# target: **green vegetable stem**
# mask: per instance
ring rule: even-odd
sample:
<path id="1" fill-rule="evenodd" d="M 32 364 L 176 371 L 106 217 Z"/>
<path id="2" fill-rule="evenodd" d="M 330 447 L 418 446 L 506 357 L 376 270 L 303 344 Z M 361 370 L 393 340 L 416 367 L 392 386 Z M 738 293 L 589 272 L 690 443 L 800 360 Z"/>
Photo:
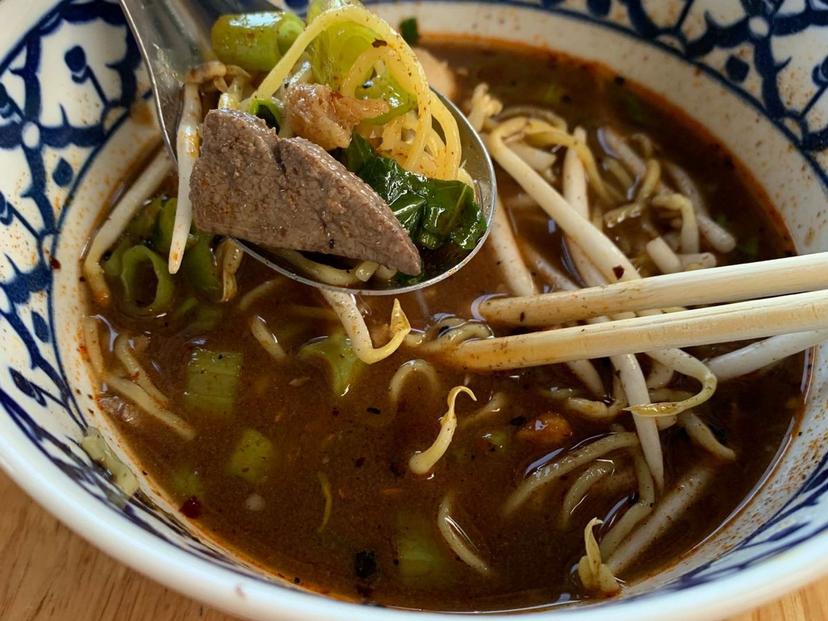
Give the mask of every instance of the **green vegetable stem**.
<path id="1" fill-rule="evenodd" d="M 293 13 L 285 11 L 274 11 L 220 16 L 213 26 L 211 36 L 213 50 L 221 61 L 227 64 L 237 65 L 251 73 L 268 71 L 275 65 L 304 29 L 304 22 Z"/>
<path id="2" fill-rule="evenodd" d="M 124 312 L 134 317 L 142 317 L 157 316 L 169 310 L 172 304 L 175 288 L 172 278 L 169 273 L 166 262 L 163 258 L 144 245 L 136 245 L 124 251 L 119 257 L 120 265 L 119 279 L 123 290 L 122 305 Z"/>

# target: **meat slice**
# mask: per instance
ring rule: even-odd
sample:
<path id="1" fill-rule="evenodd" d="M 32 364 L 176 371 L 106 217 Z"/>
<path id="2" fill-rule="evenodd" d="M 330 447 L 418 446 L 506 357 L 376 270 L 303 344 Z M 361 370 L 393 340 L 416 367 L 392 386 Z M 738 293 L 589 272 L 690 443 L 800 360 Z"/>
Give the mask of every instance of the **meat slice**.
<path id="1" fill-rule="evenodd" d="M 322 148 L 302 138 L 282 139 L 259 118 L 245 113 L 229 110 L 212 110 L 206 116 L 203 127 L 203 145 L 191 177 L 190 194 L 195 225 L 203 231 L 240 238 L 268 248 L 310 251 L 337 255 L 355 259 L 376 261 L 407 274 L 418 274 L 421 270 L 419 253 L 406 232 L 383 199 L 370 187 L 350 172 Z"/>
<path id="2" fill-rule="evenodd" d="M 374 118 L 388 111 L 389 107 L 385 101 L 377 99 L 367 99 L 363 100 L 343 95 L 322 84 L 296 84 L 287 90 L 284 100 L 285 111 L 288 123 L 294 133 L 315 143 L 327 150 L 346 147 L 350 144 L 353 128 L 365 119 Z"/>

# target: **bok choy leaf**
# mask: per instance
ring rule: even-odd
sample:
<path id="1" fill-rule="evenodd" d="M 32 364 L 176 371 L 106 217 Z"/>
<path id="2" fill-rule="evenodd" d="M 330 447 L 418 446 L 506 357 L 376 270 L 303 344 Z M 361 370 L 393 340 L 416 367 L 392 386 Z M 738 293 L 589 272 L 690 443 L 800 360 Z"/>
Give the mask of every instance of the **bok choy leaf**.
<path id="1" fill-rule="evenodd" d="M 471 188 L 461 181 L 430 179 L 404 169 L 393 159 L 378 155 L 364 138 L 355 134 L 349 146 L 342 154 L 342 161 L 348 169 L 358 175 L 386 201 L 412 239 L 419 247 L 434 250 L 450 242 L 464 250 L 471 250 L 486 230 L 485 220 Z"/>

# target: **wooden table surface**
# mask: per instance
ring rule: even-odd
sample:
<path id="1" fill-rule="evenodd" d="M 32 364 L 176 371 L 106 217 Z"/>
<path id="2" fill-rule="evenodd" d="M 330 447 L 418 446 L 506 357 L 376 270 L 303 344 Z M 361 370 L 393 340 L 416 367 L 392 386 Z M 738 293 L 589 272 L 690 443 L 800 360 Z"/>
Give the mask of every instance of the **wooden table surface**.
<path id="1" fill-rule="evenodd" d="M 3 501 L 0 511 L 0 621 L 234 621 L 231 617 L 178 594 L 142 576 L 114 561 L 74 534 L 33 502 L 0 471 L 0 497 Z M 828 621 L 828 578 L 760 609 L 727 621 Z"/>

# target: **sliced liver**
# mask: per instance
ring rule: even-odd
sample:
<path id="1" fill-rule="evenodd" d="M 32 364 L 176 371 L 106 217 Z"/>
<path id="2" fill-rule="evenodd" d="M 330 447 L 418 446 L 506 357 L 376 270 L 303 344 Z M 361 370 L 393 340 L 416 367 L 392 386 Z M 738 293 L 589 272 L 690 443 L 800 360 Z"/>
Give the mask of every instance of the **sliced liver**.
<path id="1" fill-rule="evenodd" d="M 206 116 L 203 127 L 203 145 L 191 177 L 190 190 L 195 225 L 203 231 L 240 238 L 265 247 L 327 253 L 360 260 L 371 260 L 409 274 L 418 274 L 421 270 L 419 253 L 406 232 L 381 197 L 319 146 L 301 138 L 282 139 L 259 118 L 245 113 L 229 110 L 212 110 Z"/>

